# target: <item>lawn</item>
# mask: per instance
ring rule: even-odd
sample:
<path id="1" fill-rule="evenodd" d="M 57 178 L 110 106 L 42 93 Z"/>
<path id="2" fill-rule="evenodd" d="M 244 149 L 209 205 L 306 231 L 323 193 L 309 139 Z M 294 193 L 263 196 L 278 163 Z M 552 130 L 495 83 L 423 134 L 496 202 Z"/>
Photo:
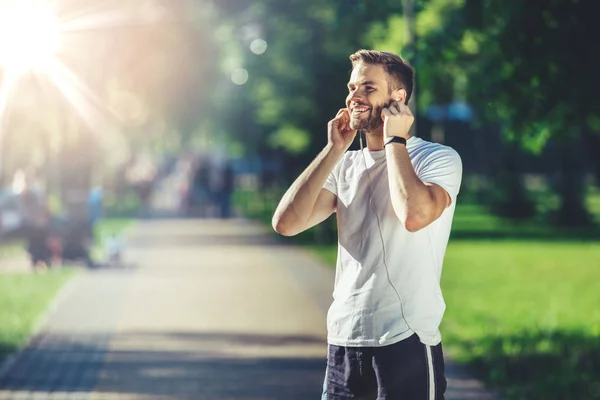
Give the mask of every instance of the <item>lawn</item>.
<path id="1" fill-rule="evenodd" d="M 95 237 L 91 252 L 93 260 L 101 260 L 105 258 L 104 247 L 105 240 L 113 236 L 126 235 L 128 231 L 133 225 L 133 219 L 129 218 L 105 218 L 107 219 L 100 220 L 95 227 L 94 233 Z"/>
<path id="2" fill-rule="evenodd" d="M 448 247 L 443 270 L 442 286 L 447 305 L 446 313 L 441 327 L 446 354 L 461 363 L 469 365 L 473 371 L 490 386 L 501 388 L 506 399 L 600 399 L 600 262 L 600 246 L 593 231 L 561 231 L 534 224 L 511 224 L 493 217 L 474 205 L 465 205 L 457 209 L 451 242 Z M 314 247 L 315 252 L 333 265 L 337 251 L 331 246 Z"/>
<path id="3" fill-rule="evenodd" d="M 442 285 L 448 309 L 441 327 L 447 352 L 460 362 L 469 363 L 478 375 L 492 385 L 505 389 L 507 399 L 585 399 L 594 392 L 600 396 L 600 293 L 598 286 L 600 275 L 600 247 L 597 243 L 552 242 L 507 240 L 503 241 L 457 241 L 450 242 L 444 266 Z"/>
<path id="4" fill-rule="evenodd" d="M 0 360 L 8 354 L 16 350 L 27 341 L 33 328 L 54 296 L 67 280 L 74 274 L 73 270 L 63 269 L 65 270 L 52 270 L 44 274 L 20 274 L 0 273 Z"/>
<path id="5" fill-rule="evenodd" d="M 126 234 L 128 230 L 133 224 L 134 220 L 130 218 L 107 218 L 99 221 L 95 228 L 95 233 L 97 237 L 103 237 L 113 235 Z"/>

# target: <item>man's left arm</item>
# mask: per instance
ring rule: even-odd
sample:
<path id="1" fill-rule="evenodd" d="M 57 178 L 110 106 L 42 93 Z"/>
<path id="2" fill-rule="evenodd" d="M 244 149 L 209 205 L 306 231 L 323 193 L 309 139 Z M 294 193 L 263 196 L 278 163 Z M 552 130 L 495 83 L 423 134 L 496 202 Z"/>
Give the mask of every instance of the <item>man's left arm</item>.
<path id="1" fill-rule="evenodd" d="M 391 200 L 395 213 L 409 232 L 417 232 L 430 224 L 440 217 L 444 210 L 452 204 L 457 193 L 462 173 L 462 166 L 458 154 L 450 148 L 442 148 L 429 156 L 430 160 L 425 161 L 424 171 L 418 176 L 414 169 L 405 144 L 392 142 L 385 146 Z M 384 121 L 384 140 L 390 136 L 399 136 L 408 139 L 408 131 L 414 119 L 407 106 L 401 103 L 397 103 L 383 111 Z"/>
<path id="2" fill-rule="evenodd" d="M 424 183 L 415 172 L 405 145 L 397 143 L 391 143 L 386 146 L 386 153 L 391 201 L 396 214 L 405 227 L 410 232 L 419 231 L 439 218 L 445 209 L 451 205 L 452 199 L 449 193 L 440 185 L 433 183 Z"/>

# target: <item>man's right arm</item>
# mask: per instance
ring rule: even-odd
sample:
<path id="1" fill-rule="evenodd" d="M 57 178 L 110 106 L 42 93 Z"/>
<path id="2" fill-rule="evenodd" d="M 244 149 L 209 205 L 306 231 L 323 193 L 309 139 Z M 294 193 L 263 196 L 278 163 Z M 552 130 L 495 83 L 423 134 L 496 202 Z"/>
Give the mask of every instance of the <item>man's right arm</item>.
<path id="1" fill-rule="evenodd" d="M 310 228 L 328 218 L 336 210 L 337 197 L 332 193 L 323 187 L 329 175 L 350 145 L 357 133 L 349 127 L 350 117 L 347 109 L 340 109 L 335 118 L 328 122 L 328 144 L 287 190 L 277 208 L 272 219 L 272 225 L 275 231 L 285 236 L 293 236 Z"/>
<path id="2" fill-rule="evenodd" d="M 328 218 L 336 209 L 337 197 L 327 189 L 323 189 L 326 179 L 342 156 L 344 152 L 337 149 L 328 144 L 313 161 L 293 183 L 283 196 L 272 218 L 272 225 L 275 231 L 285 236 L 294 236 L 314 226 Z"/>

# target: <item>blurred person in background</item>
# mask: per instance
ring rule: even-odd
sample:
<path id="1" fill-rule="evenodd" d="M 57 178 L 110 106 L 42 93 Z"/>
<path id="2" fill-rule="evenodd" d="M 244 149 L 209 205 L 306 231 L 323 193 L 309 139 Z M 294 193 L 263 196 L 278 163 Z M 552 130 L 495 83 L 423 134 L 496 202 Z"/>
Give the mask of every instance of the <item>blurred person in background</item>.
<path id="1" fill-rule="evenodd" d="M 232 168 L 230 164 L 227 160 L 217 163 L 213 163 L 211 167 L 210 192 L 213 204 L 217 211 L 218 217 L 225 219 L 230 218 L 231 214 L 230 209 L 231 198 L 234 187 L 234 177 Z"/>
<path id="2" fill-rule="evenodd" d="M 102 218 L 104 213 L 103 204 L 104 193 L 102 188 L 98 186 L 91 188 L 88 198 L 88 212 L 90 221 L 93 228 L 98 221 Z"/>
<path id="3" fill-rule="evenodd" d="M 146 217 L 150 216 L 152 212 L 151 207 L 151 200 L 157 179 L 156 180 L 158 172 L 155 161 L 151 155 L 142 153 L 141 154 L 133 156 L 127 167 L 126 174 L 128 184 L 134 189 L 140 201 L 141 210 L 140 211 L 141 216 Z"/>
<path id="4" fill-rule="evenodd" d="M 189 215 L 204 218 L 208 216 L 213 200 L 214 175 L 210 160 L 206 155 L 201 155 L 198 159 L 194 170 L 189 193 L 189 207 L 188 209 Z"/>
<path id="5" fill-rule="evenodd" d="M 50 235 L 50 223 L 51 217 L 46 197 L 37 180 L 35 169 L 31 168 L 24 170 L 19 170 L 15 173 L 13 181 L 13 190 L 21 196 L 24 213 L 24 232 L 27 242 L 27 250 L 30 256 L 32 267 L 36 270 L 42 270 L 47 268 L 50 264 L 53 257 L 52 250 L 55 245 L 55 241 L 52 235 Z"/>
<path id="6" fill-rule="evenodd" d="M 273 227 L 279 233 L 288 236 L 296 235 L 323 221 L 336 211 L 338 228 L 338 255 L 333 301 L 327 316 L 328 353 L 323 399 L 443 400 L 446 387 L 444 363 L 439 326 L 446 308 L 440 286 L 441 270 L 462 177 L 462 161 L 452 148 L 423 140 L 409 134 L 414 118 L 408 106 L 414 83 L 414 68 L 398 55 L 378 51 L 362 50 L 350 56 L 352 67 L 345 107 L 328 123 L 328 144 L 284 194 L 273 216 Z M 367 148 L 358 151 L 347 151 L 358 132 L 366 134 Z"/>

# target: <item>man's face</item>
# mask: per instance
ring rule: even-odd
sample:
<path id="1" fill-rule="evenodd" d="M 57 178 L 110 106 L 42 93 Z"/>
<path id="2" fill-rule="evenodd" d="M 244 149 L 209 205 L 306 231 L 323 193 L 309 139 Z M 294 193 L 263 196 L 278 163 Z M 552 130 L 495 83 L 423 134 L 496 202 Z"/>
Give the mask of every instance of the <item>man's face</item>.
<path id="1" fill-rule="evenodd" d="M 391 99 L 388 86 L 387 77 L 387 73 L 383 66 L 375 64 L 368 64 L 360 61 L 353 69 L 348 85 L 349 94 L 346 99 L 346 105 L 350 114 L 350 128 L 354 130 L 363 130 L 367 132 L 372 132 L 380 129 L 383 125 L 383 121 L 381 117 L 381 113 L 383 109 Z"/>

